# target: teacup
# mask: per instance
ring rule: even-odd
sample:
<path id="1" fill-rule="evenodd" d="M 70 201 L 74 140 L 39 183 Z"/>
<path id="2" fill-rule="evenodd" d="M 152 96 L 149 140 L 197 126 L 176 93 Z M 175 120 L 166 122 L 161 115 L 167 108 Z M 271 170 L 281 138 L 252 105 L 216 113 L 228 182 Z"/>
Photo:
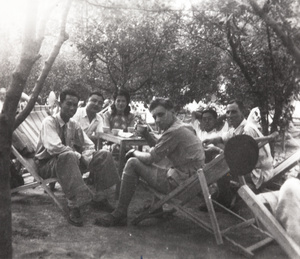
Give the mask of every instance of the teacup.
<path id="1" fill-rule="evenodd" d="M 133 133 L 135 130 L 135 128 L 133 127 L 129 127 L 127 128 L 128 132 Z"/>
<path id="2" fill-rule="evenodd" d="M 137 131 L 139 132 L 143 132 L 147 129 L 147 125 L 142 125 L 138 124 L 137 127 Z"/>
<path id="3" fill-rule="evenodd" d="M 111 131 L 113 135 L 117 136 L 120 130 L 121 129 L 112 129 Z"/>

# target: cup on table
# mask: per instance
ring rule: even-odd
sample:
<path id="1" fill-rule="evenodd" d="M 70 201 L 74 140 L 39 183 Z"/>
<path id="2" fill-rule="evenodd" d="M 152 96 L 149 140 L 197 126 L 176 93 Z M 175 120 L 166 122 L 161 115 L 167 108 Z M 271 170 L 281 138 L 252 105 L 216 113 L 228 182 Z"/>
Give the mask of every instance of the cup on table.
<path id="1" fill-rule="evenodd" d="M 133 127 L 129 127 L 127 128 L 128 132 L 133 133 L 135 130 L 135 128 Z"/>
<path id="2" fill-rule="evenodd" d="M 117 136 L 120 130 L 121 129 L 113 129 L 111 130 L 113 135 Z"/>
<path id="3" fill-rule="evenodd" d="M 142 125 L 138 124 L 136 128 L 137 128 L 137 131 L 142 133 L 143 132 L 147 130 L 147 125 Z"/>
<path id="4" fill-rule="evenodd" d="M 108 127 L 103 126 L 103 132 L 105 133 L 109 133 L 110 132 L 110 128 Z"/>

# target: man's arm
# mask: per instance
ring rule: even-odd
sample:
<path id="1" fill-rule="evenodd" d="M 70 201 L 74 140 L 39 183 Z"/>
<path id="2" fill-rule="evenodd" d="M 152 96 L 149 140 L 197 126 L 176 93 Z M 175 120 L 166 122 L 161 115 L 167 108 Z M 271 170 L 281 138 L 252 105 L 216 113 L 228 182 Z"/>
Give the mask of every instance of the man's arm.
<path id="1" fill-rule="evenodd" d="M 151 154 L 149 153 L 136 150 L 130 150 L 126 155 L 127 158 L 128 156 L 128 154 L 130 158 L 131 157 L 135 157 L 141 161 L 142 163 L 147 164 L 149 165 L 153 163 L 153 160 Z M 131 153 L 130 156 L 129 153 L 130 153 Z"/>
<path id="2" fill-rule="evenodd" d="M 57 131 L 57 129 L 55 125 L 52 120 L 54 119 L 49 117 L 49 120 L 48 118 L 44 121 L 42 126 L 41 133 L 40 133 L 43 145 L 50 155 L 57 155 L 67 151 L 73 151 L 70 147 L 63 145 L 60 137 Z"/>
<path id="3" fill-rule="evenodd" d="M 210 144 L 216 145 L 219 144 L 223 144 L 223 140 L 222 137 L 213 137 L 215 138 L 206 139 L 202 141 L 204 147 Z"/>
<path id="4" fill-rule="evenodd" d="M 145 128 L 141 128 L 141 130 L 138 130 L 138 132 L 144 139 L 145 137 L 145 139 L 150 147 L 151 147 L 155 146 L 157 141 L 153 135 L 152 136 L 146 127 Z"/>

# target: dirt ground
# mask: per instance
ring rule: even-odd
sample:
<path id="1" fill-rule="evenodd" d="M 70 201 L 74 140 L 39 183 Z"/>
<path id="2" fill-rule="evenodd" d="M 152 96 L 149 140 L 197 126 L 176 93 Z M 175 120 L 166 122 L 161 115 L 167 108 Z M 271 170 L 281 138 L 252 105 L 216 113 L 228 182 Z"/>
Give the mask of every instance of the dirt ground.
<path id="1" fill-rule="evenodd" d="M 76 227 L 68 224 L 62 213 L 49 196 L 40 188 L 32 189 L 13 194 L 12 199 L 13 245 L 13 259 L 56 258 L 96 258 L 151 259 L 162 258 L 166 259 L 219 258 L 245 258 L 240 254 L 232 249 L 227 241 L 222 245 L 217 245 L 213 235 L 198 226 L 178 213 L 168 219 L 148 219 L 135 226 L 129 224 L 135 215 L 134 211 L 142 206 L 145 200 L 151 197 L 147 191 L 139 187 L 130 206 L 130 212 L 127 227 L 119 227 L 107 228 L 94 226 L 93 222 L 101 213 L 93 209 L 87 204 L 81 206 L 84 220 L 84 227 Z M 255 253 L 255 258 L 288 258 L 278 244 L 274 242 Z M 234 210 L 247 218 L 252 215 L 240 199 L 239 199 Z M 237 231 L 236 235 L 239 240 L 250 238 L 247 231 Z M 278 151 L 276 158 L 280 160 L 289 155 L 286 151 Z M 57 196 L 66 205 L 62 192 L 58 186 Z M 113 192 L 110 192 L 110 201 L 115 204 Z M 217 212 L 217 218 L 224 218 L 222 212 Z M 293 150 L 299 147 L 293 146 Z M 294 151 L 289 148 L 289 152 Z"/>

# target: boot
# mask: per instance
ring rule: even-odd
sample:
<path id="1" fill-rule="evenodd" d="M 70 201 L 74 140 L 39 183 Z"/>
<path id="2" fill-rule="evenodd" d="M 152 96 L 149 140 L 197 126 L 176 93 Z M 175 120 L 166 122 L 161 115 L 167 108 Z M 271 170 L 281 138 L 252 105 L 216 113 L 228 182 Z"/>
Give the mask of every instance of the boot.
<path id="1" fill-rule="evenodd" d="M 129 174 L 124 173 L 122 179 L 120 191 L 120 197 L 116 208 L 112 213 L 105 216 L 99 218 L 95 220 L 95 225 L 108 227 L 111 226 L 123 225 L 124 221 L 126 221 L 127 217 L 127 210 L 131 200 L 134 194 L 136 189 L 137 179 L 135 176 L 127 175 Z"/>

